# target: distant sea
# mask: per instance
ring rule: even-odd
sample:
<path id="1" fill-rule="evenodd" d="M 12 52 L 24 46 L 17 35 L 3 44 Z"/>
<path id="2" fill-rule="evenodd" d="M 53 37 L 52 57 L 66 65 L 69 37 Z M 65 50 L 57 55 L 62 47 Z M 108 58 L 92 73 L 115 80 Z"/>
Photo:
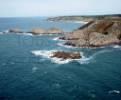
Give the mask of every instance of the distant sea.
<path id="1" fill-rule="evenodd" d="M 15 28 L 19 28 L 25 31 L 29 31 L 35 28 L 43 28 L 47 29 L 49 28 L 56 27 L 68 32 L 78 28 L 83 25 L 82 23 L 66 22 L 52 22 L 46 21 L 46 18 L 40 18 L 0 18 L 0 100 L 121 100 L 121 46 L 116 45 L 116 46 L 112 45 L 107 47 L 97 48 L 76 48 L 63 45 L 65 41 L 58 40 L 58 35 L 48 35 L 34 36 L 30 34 L 26 35 L 28 34 L 2 33 L 8 31 L 8 29 Z M 78 60 L 71 60 L 61 61 L 58 59 L 51 59 L 48 55 L 57 50 L 62 51 L 77 51 L 83 54 L 83 58 Z"/>

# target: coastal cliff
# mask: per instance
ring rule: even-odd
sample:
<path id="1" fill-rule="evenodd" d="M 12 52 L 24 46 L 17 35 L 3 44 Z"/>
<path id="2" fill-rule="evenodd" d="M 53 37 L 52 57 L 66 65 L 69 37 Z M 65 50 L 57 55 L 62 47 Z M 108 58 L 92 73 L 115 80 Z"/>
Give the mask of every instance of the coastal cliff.
<path id="1" fill-rule="evenodd" d="M 118 19 L 113 20 L 115 19 L 110 20 L 106 19 L 101 19 L 103 20 L 94 20 L 89 22 L 83 26 L 66 35 L 65 36 L 60 38 L 61 39 L 67 40 L 68 41 L 64 44 L 78 47 L 97 47 L 104 46 L 112 44 L 121 44 L 121 21 Z"/>

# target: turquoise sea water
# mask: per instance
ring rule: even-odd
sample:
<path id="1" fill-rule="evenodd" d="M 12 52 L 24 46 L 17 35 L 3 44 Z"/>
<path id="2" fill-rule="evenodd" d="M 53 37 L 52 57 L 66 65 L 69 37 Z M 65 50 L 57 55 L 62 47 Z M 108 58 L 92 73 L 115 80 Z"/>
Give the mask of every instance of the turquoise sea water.
<path id="1" fill-rule="evenodd" d="M 80 48 L 75 48 L 63 46 L 64 41 L 56 40 L 59 35 L 32 36 L 23 34 L 23 35 L 11 33 L 5 34 L 0 33 L 0 100 L 121 100 L 121 46 L 111 46 L 103 48 L 94 49 Z M 48 22 L 43 18 L 0 18 L 0 31 L 2 32 L 14 27 L 19 27 L 26 31 L 36 27 L 48 28 L 53 27 L 57 27 L 61 28 L 66 31 L 71 31 L 77 28 L 82 24 L 73 23 L 55 22 Z M 77 51 L 82 52 L 84 57 L 82 59 L 74 61 L 66 61 L 62 63 L 56 59 L 52 59 L 48 58 L 48 54 L 49 54 L 54 50 Z"/>

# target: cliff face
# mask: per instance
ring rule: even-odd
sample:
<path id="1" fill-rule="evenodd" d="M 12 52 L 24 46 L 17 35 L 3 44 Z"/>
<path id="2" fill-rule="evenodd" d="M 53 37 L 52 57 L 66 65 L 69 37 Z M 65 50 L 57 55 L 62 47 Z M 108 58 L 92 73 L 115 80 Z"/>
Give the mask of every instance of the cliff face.
<path id="1" fill-rule="evenodd" d="M 90 47 L 88 46 L 93 47 L 102 46 L 110 44 L 117 43 L 117 44 L 121 42 L 121 21 L 111 20 L 113 21 L 105 20 L 98 20 L 94 21 L 92 23 L 92 21 L 85 25 L 85 27 L 82 27 L 65 36 L 65 39 L 68 40 L 66 44 L 72 45 L 80 47 Z"/>

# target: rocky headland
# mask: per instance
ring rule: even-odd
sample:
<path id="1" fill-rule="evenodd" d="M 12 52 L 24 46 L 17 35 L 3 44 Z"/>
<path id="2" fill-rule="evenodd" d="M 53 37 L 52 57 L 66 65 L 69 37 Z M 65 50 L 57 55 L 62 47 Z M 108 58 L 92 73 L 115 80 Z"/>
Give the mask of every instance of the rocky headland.
<path id="1" fill-rule="evenodd" d="M 33 35 L 46 34 L 62 34 L 63 32 L 64 31 L 58 28 L 52 28 L 45 30 L 47 29 L 36 28 L 34 29 L 29 33 L 32 33 Z"/>
<path id="2" fill-rule="evenodd" d="M 70 34 L 65 34 L 65 36 L 59 38 L 65 40 L 66 40 L 66 41 L 65 45 L 69 45 L 79 47 L 95 47 L 106 46 L 112 44 L 119 44 L 120 46 L 121 42 L 121 21 L 118 19 L 113 20 L 115 19 L 110 20 L 106 19 L 101 19 L 103 20 L 93 20 L 89 22 L 83 26 L 74 31 L 69 33 Z"/>

